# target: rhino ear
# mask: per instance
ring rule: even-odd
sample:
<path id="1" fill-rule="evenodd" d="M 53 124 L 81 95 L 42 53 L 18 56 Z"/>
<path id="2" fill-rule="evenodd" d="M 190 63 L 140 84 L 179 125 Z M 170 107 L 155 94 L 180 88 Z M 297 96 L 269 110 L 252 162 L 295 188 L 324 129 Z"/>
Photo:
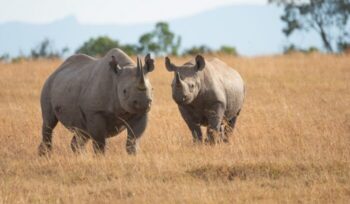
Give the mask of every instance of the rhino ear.
<path id="1" fill-rule="evenodd" d="M 144 69 L 146 73 L 151 72 L 153 71 L 155 66 L 154 65 L 154 61 L 151 57 L 149 53 L 145 56 L 145 64 Z"/>
<path id="2" fill-rule="evenodd" d="M 196 67 L 197 71 L 202 70 L 204 69 L 205 65 L 205 60 L 203 56 L 199 55 L 197 55 L 195 59 L 196 63 Z"/>
<path id="3" fill-rule="evenodd" d="M 165 63 L 166 69 L 170 72 L 176 71 L 176 67 L 171 63 L 169 57 L 165 57 Z"/>
<path id="4" fill-rule="evenodd" d="M 110 67 L 116 74 L 120 73 L 122 69 L 117 62 L 114 56 L 112 56 L 112 59 L 109 63 Z"/>

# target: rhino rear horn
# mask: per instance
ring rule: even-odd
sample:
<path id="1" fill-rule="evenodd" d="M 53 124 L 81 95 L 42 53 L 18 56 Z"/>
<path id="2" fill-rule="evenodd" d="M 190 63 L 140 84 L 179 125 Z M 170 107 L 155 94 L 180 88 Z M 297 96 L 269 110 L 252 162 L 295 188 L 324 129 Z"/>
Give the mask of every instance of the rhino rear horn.
<path id="1" fill-rule="evenodd" d="M 141 74 L 141 65 L 142 67 L 140 60 L 138 56 L 137 57 L 137 68 L 136 66 L 137 70 L 137 76 L 140 76 Z"/>
<path id="2" fill-rule="evenodd" d="M 114 72 L 118 74 L 122 69 L 117 62 L 114 55 L 113 57 L 112 55 L 112 59 L 109 63 L 110 67 Z"/>
<path id="3" fill-rule="evenodd" d="M 175 79 L 176 83 L 176 86 L 179 87 L 181 86 L 181 79 L 180 74 L 178 71 L 175 73 L 175 77 L 176 81 Z"/>

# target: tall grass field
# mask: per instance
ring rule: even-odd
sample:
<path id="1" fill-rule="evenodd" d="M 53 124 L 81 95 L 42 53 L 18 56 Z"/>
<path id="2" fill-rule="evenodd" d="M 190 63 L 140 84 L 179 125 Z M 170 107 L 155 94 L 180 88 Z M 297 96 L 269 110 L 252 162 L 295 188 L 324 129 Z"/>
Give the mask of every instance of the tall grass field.
<path id="1" fill-rule="evenodd" d="M 243 57 L 217 56 L 237 70 L 242 76 L 246 84 L 246 99 L 229 144 L 220 144 L 216 146 L 193 145 L 191 134 L 180 115 L 176 105 L 171 96 L 171 82 L 173 74 L 166 71 L 163 58 L 157 58 L 155 71 L 150 74 L 150 79 L 154 89 L 154 100 L 147 129 L 141 140 L 140 150 L 136 156 L 128 156 L 125 150 L 126 133 L 107 139 L 106 156 L 94 156 L 90 141 L 84 154 L 76 155 L 70 149 L 71 133 L 59 124 L 54 131 L 53 142 L 53 154 L 49 157 L 38 157 L 37 148 L 41 140 L 41 113 L 39 99 L 42 86 L 45 80 L 63 61 L 57 60 L 24 61 L 10 64 L 0 64 L 0 203 L 158 203 L 349 203 L 350 199 L 350 55 L 293 54 L 284 56 L 273 56 L 249 58 Z M 191 57 L 175 57 L 171 59 L 176 65 L 188 61 Z"/>

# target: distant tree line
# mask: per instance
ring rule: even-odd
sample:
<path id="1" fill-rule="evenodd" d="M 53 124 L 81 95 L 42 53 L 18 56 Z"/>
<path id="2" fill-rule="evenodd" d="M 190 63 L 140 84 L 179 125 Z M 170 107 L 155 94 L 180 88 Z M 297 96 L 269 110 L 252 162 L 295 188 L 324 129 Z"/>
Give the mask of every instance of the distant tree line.
<path id="1" fill-rule="evenodd" d="M 159 22 L 155 24 L 154 29 L 149 32 L 142 34 L 139 39 L 137 44 L 124 44 L 107 36 L 100 36 L 89 39 L 80 46 L 75 52 L 99 57 L 103 55 L 113 48 L 120 48 L 129 55 L 144 55 L 148 53 L 151 53 L 156 56 L 172 55 L 176 56 L 181 55 L 195 55 L 199 53 L 204 54 L 210 54 L 219 53 L 233 55 L 238 55 L 237 51 L 235 47 L 225 45 L 216 50 L 213 49 L 205 45 L 194 46 L 185 50 L 180 53 L 181 37 L 170 30 L 168 23 L 164 22 Z M 66 48 L 59 50 L 54 49 L 53 43 L 50 39 L 45 39 L 38 44 L 35 48 L 31 50 L 29 55 L 25 55 L 21 54 L 11 60 L 15 62 L 25 59 L 54 58 L 62 58 L 69 50 Z M 0 55 L 0 61 L 10 61 L 10 57 L 8 54 Z"/>
<path id="2" fill-rule="evenodd" d="M 142 35 L 141 35 L 139 39 L 138 44 L 122 44 L 118 41 L 112 39 L 107 36 L 102 36 L 94 38 L 91 38 L 80 47 L 77 49 L 76 53 L 82 53 L 93 56 L 102 56 L 112 48 L 116 47 L 121 49 L 130 55 L 135 55 L 151 53 L 156 56 L 173 55 L 180 55 L 181 37 L 172 32 L 167 22 L 160 22 L 155 25 L 155 29 Z M 226 45 L 217 50 L 212 49 L 205 45 L 200 45 L 184 50 L 181 55 L 194 55 L 199 53 L 206 54 L 221 53 L 233 55 L 238 55 L 235 47 L 228 46 Z"/>
<path id="3" fill-rule="evenodd" d="M 314 47 L 312 46 L 306 49 L 304 48 L 297 47 L 296 45 L 292 44 L 290 45 L 288 45 L 283 48 L 283 53 L 286 54 L 300 53 L 309 54 L 314 53 L 318 53 L 321 51 L 316 47 Z"/>
<path id="4" fill-rule="evenodd" d="M 4 61 L 7 62 L 11 61 L 14 62 L 18 62 L 23 60 L 32 59 L 48 58 L 49 59 L 61 58 L 70 50 L 66 47 L 61 50 L 58 50 L 54 49 L 54 42 L 48 39 L 45 39 L 39 43 L 35 48 L 31 49 L 30 54 L 28 55 L 21 54 L 18 56 L 11 59 L 10 55 L 6 53 L 0 56 L 0 61 Z"/>
<path id="5" fill-rule="evenodd" d="M 350 13 L 350 0 L 269 0 L 269 3 L 283 7 L 285 9 L 280 19 L 286 24 L 282 31 L 287 37 L 296 32 L 308 32 L 312 30 L 318 34 L 323 44 L 325 50 L 332 53 L 339 52 L 345 52 L 350 53 L 350 25 L 349 21 Z M 140 36 L 137 44 L 122 44 L 118 41 L 112 39 L 107 36 L 103 36 L 92 38 L 85 42 L 76 51 L 76 53 L 83 53 L 94 56 L 102 56 L 109 50 L 116 47 L 120 48 L 130 55 L 136 55 L 145 54 L 150 52 L 157 56 L 172 55 L 194 55 L 200 53 L 205 54 L 222 53 L 232 55 L 239 55 L 235 47 L 225 45 L 215 50 L 205 45 L 200 45 L 185 49 L 180 54 L 181 38 L 170 30 L 168 23 L 164 22 L 158 22 L 153 30 Z M 12 59 L 12 61 L 19 61 L 25 58 L 35 59 L 42 58 L 61 58 L 64 54 L 68 52 L 68 47 L 58 51 L 53 48 L 53 42 L 45 38 L 39 45 L 32 49 L 28 56 L 22 55 Z M 291 43 L 284 48 L 284 53 L 301 52 L 305 53 L 318 52 L 320 48 L 312 47 L 307 49 L 301 48 Z M 6 53 L 0 56 L 0 61 L 10 61 L 10 56 Z"/>

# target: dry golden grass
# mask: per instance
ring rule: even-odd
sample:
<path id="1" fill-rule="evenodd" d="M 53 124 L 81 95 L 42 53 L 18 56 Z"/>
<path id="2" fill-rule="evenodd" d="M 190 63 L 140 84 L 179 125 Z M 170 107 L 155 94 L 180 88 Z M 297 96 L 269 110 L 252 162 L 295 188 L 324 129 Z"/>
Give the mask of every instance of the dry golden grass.
<path id="1" fill-rule="evenodd" d="M 59 124 L 54 133 L 54 152 L 50 158 L 38 158 L 37 147 L 40 141 L 41 116 L 39 102 L 39 96 L 42 84 L 47 77 L 61 62 L 51 61 L 24 62 L 17 64 L 0 64 L 0 203 L 215 203 L 262 202 L 293 203 L 297 202 L 318 203 L 347 203 L 350 199 L 350 56 L 304 55 L 284 56 L 249 58 L 234 58 L 226 56 L 219 57 L 240 72 L 247 85 L 247 97 L 230 144 L 213 147 L 193 145 L 190 133 L 183 122 L 171 97 L 170 83 L 172 75 L 165 70 L 162 59 L 156 60 L 156 69 L 150 78 L 155 90 L 155 101 L 151 111 L 149 125 L 140 145 L 141 149 L 137 156 L 128 156 L 125 151 L 125 133 L 108 140 L 106 156 L 94 157 L 89 143 L 87 153 L 75 156 L 70 149 L 71 134 Z M 178 63 L 185 62 L 185 58 L 173 59 Z"/>

